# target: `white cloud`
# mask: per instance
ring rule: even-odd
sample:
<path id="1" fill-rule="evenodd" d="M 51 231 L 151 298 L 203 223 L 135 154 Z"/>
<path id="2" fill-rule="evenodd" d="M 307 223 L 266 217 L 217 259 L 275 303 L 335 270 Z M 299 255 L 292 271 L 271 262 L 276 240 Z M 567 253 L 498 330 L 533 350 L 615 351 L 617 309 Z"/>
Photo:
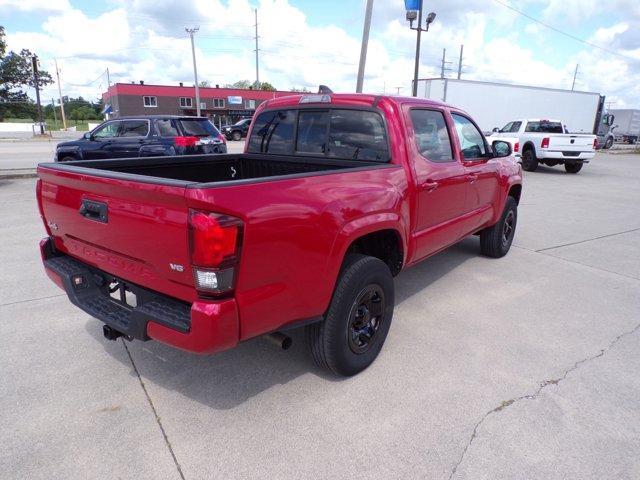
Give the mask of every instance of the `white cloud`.
<path id="1" fill-rule="evenodd" d="M 11 9 L 27 12 L 35 11 L 40 12 L 51 12 L 68 10 L 70 7 L 68 0 L 0 0 L 0 9 L 12 10 Z"/>

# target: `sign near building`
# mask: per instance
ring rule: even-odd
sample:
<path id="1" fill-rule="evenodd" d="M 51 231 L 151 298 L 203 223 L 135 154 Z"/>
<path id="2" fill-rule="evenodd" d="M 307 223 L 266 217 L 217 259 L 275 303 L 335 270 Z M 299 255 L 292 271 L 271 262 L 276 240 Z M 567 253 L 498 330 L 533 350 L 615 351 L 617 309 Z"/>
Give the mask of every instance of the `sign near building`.
<path id="1" fill-rule="evenodd" d="M 242 97 L 240 96 L 228 96 L 228 104 L 231 105 L 242 105 L 243 101 Z"/>

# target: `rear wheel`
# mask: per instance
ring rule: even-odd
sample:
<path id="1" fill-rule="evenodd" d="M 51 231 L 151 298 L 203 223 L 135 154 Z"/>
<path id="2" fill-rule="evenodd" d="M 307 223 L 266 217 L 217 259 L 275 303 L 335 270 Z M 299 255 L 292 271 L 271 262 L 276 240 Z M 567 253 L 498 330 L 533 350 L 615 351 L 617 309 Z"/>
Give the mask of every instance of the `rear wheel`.
<path id="1" fill-rule="evenodd" d="M 232 139 L 235 141 L 239 141 L 242 139 L 242 135 L 240 131 L 234 131 L 232 134 Z"/>
<path id="2" fill-rule="evenodd" d="M 583 162 L 576 162 L 572 163 L 564 163 L 565 171 L 568 173 L 576 174 L 580 171 L 583 165 Z"/>
<path id="3" fill-rule="evenodd" d="M 508 252 L 511 246 L 515 233 L 517 221 L 517 204 L 514 198 L 510 196 L 507 199 L 503 213 L 500 219 L 496 224 L 481 231 L 480 238 L 481 251 L 484 255 L 495 258 L 499 258 L 505 256 Z"/>
<path id="4" fill-rule="evenodd" d="M 610 137 L 605 141 L 603 148 L 606 149 L 610 149 L 613 145 L 614 140 L 612 139 L 614 138 Z"/>
<path id="5" fill-rule="evenodd" d="M 393 315 L 394 301 L 394 287 L 392 275 L 387 265 L 379 259 L 369 256 L 352 254 L 346 258 L 328 310 L 323 321 L 307 326 L 306 333 L 312 355 L 318 365 L 342 376 L 354 375 L 365 369 L 375 360 L 381 349 L 388 333 Z"/>
<path id="6" fill-rule="evenodd" d="M 532 172 L 536 170 L 538 166 L 538 161 L 532 148 L 528 148 L 523 152 L 522 161 L 522 168 L 526 171 Z"/>
<path id="7" fill-rule="evenodd" d="M 76 159 L 75 157 L 66 155 L 68 156 L 66 156 L 62 157 L 59 161 L 62 162 L 75 161 Z"/>

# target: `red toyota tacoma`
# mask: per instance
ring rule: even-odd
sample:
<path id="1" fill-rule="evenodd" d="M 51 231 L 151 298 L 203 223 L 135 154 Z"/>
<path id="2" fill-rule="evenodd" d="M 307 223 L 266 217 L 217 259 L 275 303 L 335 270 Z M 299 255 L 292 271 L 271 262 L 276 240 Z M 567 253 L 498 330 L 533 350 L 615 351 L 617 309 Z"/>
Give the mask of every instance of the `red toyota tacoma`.
<path id="1" fill-rule="evenodd" d="M 71 302 L 104 323 L 104 337 L 159 341 L 201 355 L 221 351 L 257 336 L 267 335 L 288 346 L 287 330 L 304 326 L 314 361 L 340 375 L 354 375 L 372 363 L 381 349 L 391 325 L 394 305 L 394 275 L 471 234 L 479 234 L 480 251 L 490 257 L 504 257 L 513 241 L 522 181 L 521 169 L 511 156 L 510 145 L 499 140 L 490 145 L 468 114 L 444 104 L 421 99 L 357 94 L 295 95 L 268 101 L 257 109 L 243 154 L 143 158 L 39 164 L 37 190 L 39 209 L 48 234 L 40 246 L 46 272 L 68 295 Z"/>

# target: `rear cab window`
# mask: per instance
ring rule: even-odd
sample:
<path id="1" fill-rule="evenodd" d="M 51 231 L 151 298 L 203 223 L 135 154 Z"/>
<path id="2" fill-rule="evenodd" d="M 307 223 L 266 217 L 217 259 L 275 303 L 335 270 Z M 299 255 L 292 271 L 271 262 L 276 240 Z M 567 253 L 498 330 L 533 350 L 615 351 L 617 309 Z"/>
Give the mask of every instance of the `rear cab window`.
<path id="1" fill-rule="evenodd" d="M 542 120 L 540 121 L 531 121 L 526 124 L 525 132 L 532 133 L 541 133 L 560 134 L 564 134 L 564 128 L 560 122 L 555 122 Z"/>
<path id="2" fill-rule="evenodd" d="M 263 112 L 256 118 L 248 146 L 248 151 L 252 153 L 295 154 L 311 155 L 339 159 L 372 161 L 384 163 L 390 160 L 386 130 L 381 115 L 375 111 L 340 108 L 310 109 L 292 109 Z"/>

